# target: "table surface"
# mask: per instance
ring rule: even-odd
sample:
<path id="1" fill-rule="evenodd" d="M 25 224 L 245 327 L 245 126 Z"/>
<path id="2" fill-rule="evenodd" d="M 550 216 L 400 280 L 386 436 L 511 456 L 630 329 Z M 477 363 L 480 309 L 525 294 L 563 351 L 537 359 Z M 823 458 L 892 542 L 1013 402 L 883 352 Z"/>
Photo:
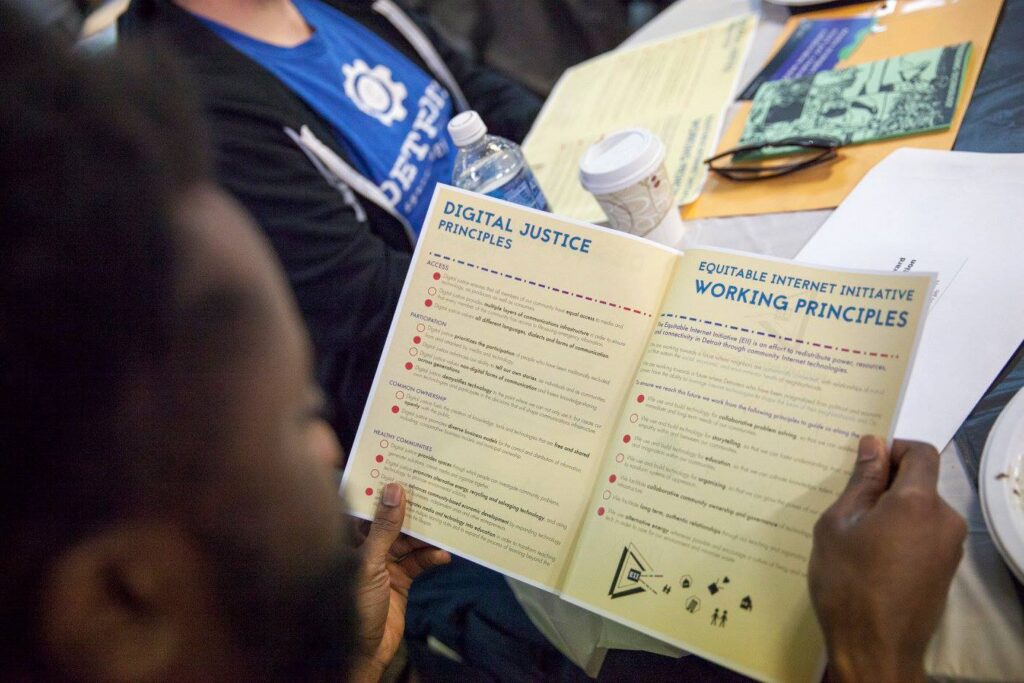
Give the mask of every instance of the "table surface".
<path id="1" fill-rule="evenodd" d="M 940 493 L 967 521 L 969 531 L 963 559 L 951 587 L 945 613 L 926 656 L 926 668 L 933 680 L 1021 681 L 1024 676 L 1024 616 L 1009 573 L 989 535 L 980 508 L 978 495 L 965 474 L 952 442 L 941 453 Z M 530 618 L 561 651 L 592 675 L 597 673 L 608 648 L 633 649 L 679 655 L 673 648 L 563 602 L 554 596 L 510 580 L 513 589 Z M 820 211 L 709 219 L 689 222 L 680 248 L 692 245 L 723 247 L 788 258 L 794 257 L 832 212 Z M 977 151 L 1024 151 L 1024 127 L 1020 126 L 1024 104 L 1024 80 L 996 54 L 983 70 L 974 102 L 984 94 L 983 106 L 970 108 L 956 148 Z M 761 20 L 739 84 L 748 83 L 766 60 L 789 14 L 785 8 L 752 0 L 679 0 L 624 44 L 628 46 L 653 40 L 752 10 L 761 12 Z M 1024 0 L 1008 0 L 1002 23 L 1007 23 L 1011 4 L 1013 25 L 999 29 L 1021 34 Z M 999 137 L 985 134 L 999 126 Z"/>

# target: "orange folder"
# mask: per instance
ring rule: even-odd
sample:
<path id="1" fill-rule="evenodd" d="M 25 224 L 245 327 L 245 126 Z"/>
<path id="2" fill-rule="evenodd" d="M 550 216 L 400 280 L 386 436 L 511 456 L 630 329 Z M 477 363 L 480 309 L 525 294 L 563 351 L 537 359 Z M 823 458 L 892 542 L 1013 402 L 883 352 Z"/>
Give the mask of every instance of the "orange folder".
<path id="1" fill-rule="evenodd" d="M 875 164 L 897 148 L 910 147 L 948 150 L 952 148 L 979 75 L 1004 0 L 888 0 L 799 15 L 789 19 L 772 53 L 781 47 L 801 20 L 858 16 L 876 16 L 876 26 L 850 58 L 837 64 L 837 68 L 875 61 L 915 51 L 971 41 L 972 49 L 964 78 L 961 96 L 950 128 L 947 130 L 840 148 L 838 160 L 786 176 L 750 182 L 735 182 L 710 174 L 699 199 L 682 209 L 683 219 L 690 220 L 704 218 L 835 208 Z M 747 120 L 751 103 L 738 103 L 736 114 L 723 136 L 719 152 L 736 146 Z"/>

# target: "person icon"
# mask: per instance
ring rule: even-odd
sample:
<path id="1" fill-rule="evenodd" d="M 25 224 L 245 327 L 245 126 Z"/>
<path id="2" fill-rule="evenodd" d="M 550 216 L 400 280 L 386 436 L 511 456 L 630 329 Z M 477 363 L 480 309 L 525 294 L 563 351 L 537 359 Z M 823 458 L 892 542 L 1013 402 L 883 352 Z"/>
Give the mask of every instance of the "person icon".
<path id="1" fill-rule="evenodd" d="M 712 616 L 711 625 L 714 626 L 718 625 L 719 615 L 719 611 L 716 607 Z"/>
<path id="2" fill-rule="evenodd" d="M 719 621 L 719 627 L 725 628 L 728 614 L 728 610 L 724 610 Z"/>

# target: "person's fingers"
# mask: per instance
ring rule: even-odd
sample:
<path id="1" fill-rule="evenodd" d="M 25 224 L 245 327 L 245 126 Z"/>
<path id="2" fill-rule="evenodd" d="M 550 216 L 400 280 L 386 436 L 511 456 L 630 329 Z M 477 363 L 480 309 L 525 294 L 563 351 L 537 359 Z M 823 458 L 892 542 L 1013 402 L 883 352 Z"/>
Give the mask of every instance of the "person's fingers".
<path id="1" fill-rule="evenodd" d="M 382 493 L 380 502 L 362 548 L 368 562 L 377 562 L 384 563 L 387 559 L 392 546 L 400 538 L 405 512 L 405 495 L 401 485 L 393 482 L 386 485 Z"/>
<path id="2" fill-rule="evenodd" d="M 845 489 L 833 507 L 835 513 L 845 520 L 856 519 L 874 506 L 888 486 L 890 470 L 890 459 L 888 450 L 882 440 L 874 436 L 865 436 L 860 439 L 857 458 L 853 471 Z"/>
<path id="3" fill-rule="evenodd" d="M 429 569 L 449 563 L 451 560 L 451 555 L 446 551 L 428 546 L 412 552 L 403 557 L 398 563 L 410 579 L 415 579 L 421 574 Z"/>
<path id="4" fill-rule="evenodd" d="M 894 444 L 894 451 L 900 453 L 895 477 L 892 486 L 893 491 L 899 491 L 918 490 L 932 493 L 936 490 L 939 471 L 939 455 L 935 448 L 930 445 L 919 442 L 903 441 Z"/>
<path id="5" fill-rule="evenodd" d="M 350 531 L 350 539 L 353 544 L 357 546 L 361 545 L 369 533 L 371 526 L 371 522 L 360 518 L 353 517 L 349 517 Z"/>
<path id="6" fill-rule="evenodd" d="M 916 448 L 924 444 L 920 442 L 902 439 L 897 439 L 892 442 L 891 453 L 891 461 L 892 469 L 894 474 L 905 456 Z"/>
<path id="7" fill-rule="evenodd" d="M 419 549 L 433 547 L 428 543 L 405 535 L 401 535 L 392 546 L 389 552 L 389 559 L 396 561 L 411 553 Z"/>

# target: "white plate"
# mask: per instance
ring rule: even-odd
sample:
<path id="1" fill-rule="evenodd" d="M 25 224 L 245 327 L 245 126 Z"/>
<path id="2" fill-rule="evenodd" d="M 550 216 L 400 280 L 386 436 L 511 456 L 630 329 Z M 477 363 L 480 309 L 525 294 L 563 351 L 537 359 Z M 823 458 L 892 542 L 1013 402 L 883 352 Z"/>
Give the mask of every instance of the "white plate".
<path id="1" fill-rule="evenodd" d="M 1024 390 L 1021 390 L 1007 405 L 997 420 L 986 441 L 979 473 L 981 505 L 986 522 L 996 545 L 1019 580 L 1024 581 L 1024 462 Z"/>

